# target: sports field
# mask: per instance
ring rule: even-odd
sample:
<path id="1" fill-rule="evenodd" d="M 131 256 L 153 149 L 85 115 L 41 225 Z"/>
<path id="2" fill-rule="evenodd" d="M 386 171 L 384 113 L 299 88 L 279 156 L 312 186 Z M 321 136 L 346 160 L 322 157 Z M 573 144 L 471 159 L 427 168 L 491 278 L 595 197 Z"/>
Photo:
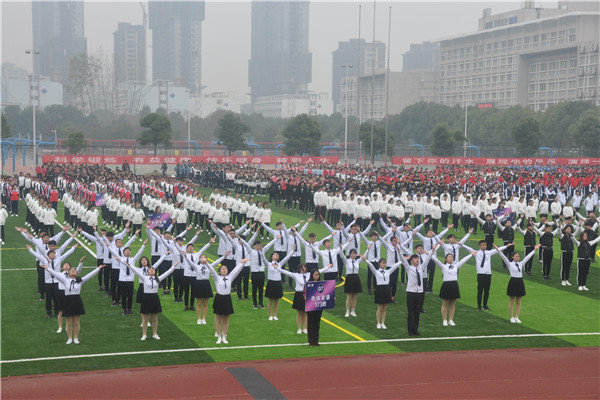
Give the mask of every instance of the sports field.
<path id="1" fill-rule="evenodd" d="M 441 301 L 437 295 L 426 295 L 425 304 L 426 313 L 421 315 L 420 338 L 408 337 L 406 326 L 406 309 L 403 288 L 399 286 L 398 304 L 389 305 L 386 323 L 388 330 L 376 330 L 374 298 L 364 293 L 358 297 L 357 317 L 344 318 L 345 295 L 341 286 L 337 290 L 337 307 L 322 316 L 320 347 L 308 347 L 305 335 L 296 334 L 296 311 L 291 309 L 292 292 L 287 292 L 280 304 L 279 321 L 267 321 L 267 309 L 253 310 L 251 301 L 239 301 L 233 294 L 235 313 L 231 318 L 227 345 L 216 345 L 210 307 L 208 325 L 197 325 L 195 311 L 183 312 L 183 304 L 173 302 L 173 296 L 161 296 L 163 312 L 159 317 L 159 340 L 141 341 L 139 306 L 134 304 L 134 316 L 121 316 L 121 307 L 111 307 L 111 299 L 99 292 L 96 277 L 88 282 L 81 291 L 87 314 L 81 318 L 80 344 L 66 346 L 66 333 L 56 334 L 57 319 L 46 319 L 44 302 L 38 301 L 35 262 L 25 249 L 25 241 L 13 228 L 24 224 L 25 204 L 21 201 L 19 218 L 8 218 L 6 228 L 7 238 L 1 252 L 1 358 L 2 376 L 164 365 L 325 356 L 506 348 L 600 346 L 600 301 L 598 264 L 592 264 L 588 280 L 589 292 L 578 291 L 576 286 L 560 286 L 560 250 L 556 244 L 550 282 L 541 279 L 541 265 L 534 259 L 534 276 L 525 278 L 527 292 L 520 317 L 522 324 L 510 324 L 506 291 L 509 275 L 503 268 L 499 257 L 492 258 L 494 271 L 489 305 L 491 312 L 476 312 L 476 281 L 474 261 L 460 270 L 459 281 L 462 297 L 456 305 L 455 327 L 443 327 L 440 314 Z M 74 264 L 86 254 L 84 274 L 90 271 L 95 263 L 95 246 L 80 245 L 68 261 Z M 273 208 L 273 222 L 281 217 L 288 226 L 308 217 L 295 211 Z M 312 223 L 307 232 L 316 232 L 318 239 L 328 234 L 323 226 Z M 474 248 L 482 237 L 480 233 L 469 238 L 468 245 Z M 441 272 L 437 269 L 434 288 L 437 293 L 441 284 Z M 516 250 L 523 251 L 522 236 L 516 233 Z M 210 236 L 204 232 L 196 243 L 206 244 Z M 209 258 L 216 259 L 216 243 L 208 252 Z M 576 282 L 576 266 L 572 265 L 571 283 Z M 366 270 L 362 270 L 361 279 L 366 290 Z M 142 242 L 136 241 L 131 250 L 136 251 Z M 62 209 L 60 205 L 58 222 L 62 222 Z"/>

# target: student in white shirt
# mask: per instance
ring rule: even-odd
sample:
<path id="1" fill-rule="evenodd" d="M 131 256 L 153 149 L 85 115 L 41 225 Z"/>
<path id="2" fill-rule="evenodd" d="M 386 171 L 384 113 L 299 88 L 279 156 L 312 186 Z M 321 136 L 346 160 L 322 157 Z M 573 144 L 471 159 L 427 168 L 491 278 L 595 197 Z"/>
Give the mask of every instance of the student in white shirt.
<path id="1" fill-rule="evenodd" d="M 520 254 L 516 252 L 512 254 L 512 262 L 499 250 L 498 246 L 494 245 L 496 250 L 509 270 L 511 278 L 510 278 L 507 289 L 507 294 L 509 297 L 509 301 L 510 323 L 521 323 L 519 317 L 521 306 L 522 297 L 526 295 L 526 292 L 522 276 L 523 276 L 523 270 L 529 258 L 531 258 L 535 253 L 536 250 L 543 245 L 537 244 L 534 251 L 531 252 L 520 262 Z"/>
<path id="2" fill-rule="evenodd" d="M 351 249 L 349 253 L 349 258 L 345 259 L 346 278 L 344 285 L 344 291 L 346 294 L 346 310 L 345 317 L 351 316 L 356 317 L 356 307 L 358 294 L 362 292 L 362 286 L 359 275 L 360 264 L 363 260 L 357 256 L 358 254 L 356 249 Z"/>

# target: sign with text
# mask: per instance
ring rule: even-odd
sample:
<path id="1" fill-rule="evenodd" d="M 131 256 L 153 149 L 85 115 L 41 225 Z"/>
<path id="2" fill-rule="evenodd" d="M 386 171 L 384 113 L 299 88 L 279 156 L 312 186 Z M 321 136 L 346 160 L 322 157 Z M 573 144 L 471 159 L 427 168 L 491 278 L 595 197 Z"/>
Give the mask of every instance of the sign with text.
<path id="1" fill-rule="evenodd" d="M 99 193 L 101 194 L 96 194 L 95 199 L 95 204 L 97 207 L 102 206 L 103 206 L 107 203 L 106 202 L 104 193 Z"/>
<path id="2" fill-rule="evenodd" d="M 513 216 L 511 208 L 505 208 L 501 209 L 497 209 L 493 210 L 493 216 L 494 218 L 499 220 L 502 225 L 505 221 L 510 220 L 512 225 L 514 226 L 515 224 L 514 216 Z"/>
<path id="3" fill-rule="evenodd" d="M 147 221 L 150 229 L 154 229 L 156 227 L 163 229 L 167 229 L 171 223 L 171 218 L 169 213 L 149 213 L 148 216 Z"/>
<path id="4" fill-rule="evenodd" d="M 527 167 L 560 165 L 567 166 L 600 166 L 600 158 L 497 158 L 475 157 L 393 157 L 392 161 L 394 165 L 456 165 L 471 166 L 469 165 L 482 166 Z"/>
<path id="5" fill-rule="evenodd" d="M 306 312 L 323 310 L 327 309 L 331 309 L 335 307 L 335 280 L 327 280 L 325 281 L 312 281 L 306 282 L 306 295 L 305 310 Z"/>
<path id="6" fill-rule="evenodd" d="M 160 165 L 164 162 L 170 165 L 175 165 L 182 162 L 217 163 L 217 164 L 226 163 L 232 164 L 263 165 L 306 164 L 336 164 L 340 158 L 336 156 L 295 157 L 291 156 L 196 156 L 109 156 L 90 156 L 68 155 L 61 156 L 43 155 L 43 163 L 55 162 L 61 164 L 92 164 L 121 165 L 125 161 L 132 165 L 156 164 Z"/>

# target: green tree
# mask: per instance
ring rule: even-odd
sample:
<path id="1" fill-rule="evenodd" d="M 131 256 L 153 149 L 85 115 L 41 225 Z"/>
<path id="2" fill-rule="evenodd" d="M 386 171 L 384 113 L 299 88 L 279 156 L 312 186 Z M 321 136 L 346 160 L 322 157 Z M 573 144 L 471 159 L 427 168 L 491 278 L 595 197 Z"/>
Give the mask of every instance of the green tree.
<path id="1" fill-rule="evenodd" d="M 65 140 L 64 144 L 69 150 L 69 154 L 73 155 L 78 153 L 87 146 L 87 142 L 84 136 L 83 132 L 79 131 L 77 132 L 70 132 L 67 139 Z"/>
<path id="2" fill-rule="evenodd" d="M 1 115 L 1 137 L 3 138 L 7 138 L 11 136 L 10 129 L 6 115 L 2 112 Z"/>
<path id="3" fill-rule="evenodd" d="M 578 120 L 569 127 L 569 136 L 573 137 L 576 143 L 581 149 L 583 154 L 587 156 L 598 157 L 600 156 L 600 114 L 598 108 L 590 109 L 581 114 Z"/>
<path id="4" fill-rule="evenodd" d="M 563 148 L 570 147 L 575 140 L 569 131 L 569 127 L 577 122 L 582 114 L 591 109 L 595 108 L 593 103 L 585 101 L 570 101 L 549 105 L 546 111 L 540 115 L 540 126 L 544 136 L 544 144 L 550 147 L 557 148 Z"/>
<path id="5" fill-rule="evenodd" d="M 158 145 L 164 145 L 166 148 L 171 146 L 171 141 L 172 137 L 171 132 L 171 124 L 169 119 L 164 115 L 156 113 L 151 113 L 140 119 L 140 125 L 145 129 L 136 141 L 142 145 L 152 145 L 154 148 L 154 155 L 156 155 Z"/>
<path id="6" fill-rule="evenodd" d="M 378 153 L 383 154 L 385 150 L 385 128 L 380 126 L 375 125 L 373 131 L 373 150 L 374 156 Z M 359 139 L 362 144 L 363 153 L 370 155 L 371 145 L 371 122 L 366 122 L 360 125 Z M 388 156 L 392 153 L 394 146 L 394 137 L 388 130 Z"/>
<path id="7" fill-rule="evenodd" d="M 285 153 L 289 155 L 301 155 L 304 153 L 317 157 L 320 153 L 320 142 L 322 134 L 320 123 L 306 114 L 301 114 L 289 120 L 282 133 L 284 138 L 285 148 Z"/>
<path id="8" fill-rule="evenodd" d="M 226 112 L 218 123 L 218 127 L 216 130 L 216 136 L 219 143 L 225 146 L 231 156 L 233 151 L 244 150 L 248 148 L 244 135 L 251 131 L 249 125 L 242 121 L 239 115 L 237 115 L 232 112 Z"/>
<path id="9" fill-rule="evenodd" d="M 528 157 L 534 155 L 542 143 L 542 135 L 539 121 L 532 115 L 521 118 L 512 131 L 513 138 L 515 142 L 517 153 L 522 156 Z"/>
<path id="10" fill-rule="evenodd" d="M 451 131 L 451 130 L 447 123 L 443 122 L 436 125 L 432 132 L 432 141 L 430 147 L 431 154 L 437 156 L 454 156 L 458 144 L 462 143 L 466 140 L 463 134 L 460 130 Z"/>

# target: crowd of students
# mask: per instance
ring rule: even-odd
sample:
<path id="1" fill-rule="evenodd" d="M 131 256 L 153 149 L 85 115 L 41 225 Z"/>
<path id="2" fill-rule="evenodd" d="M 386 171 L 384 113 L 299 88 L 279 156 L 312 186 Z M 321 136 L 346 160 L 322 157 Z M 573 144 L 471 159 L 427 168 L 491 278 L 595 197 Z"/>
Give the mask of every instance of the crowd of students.
<path id="1" fill-rule="evenodd" d="M 304 285 L 320 277 L 344 282 L 346 317 L 356 317 L 357 296 L 364 291 L 359 274 L 362 264 L 367 273 L 366 292 L 375 296 L 377 329 L 385 329 L 387 304 L 396 303 L 397 285 L 405 286 L 408 335 L 418 335 L 419 317 L 423 311 L 424 293 L 432 293 L 436 266 L 442 271 L 442 325 L 454 326 L 455 301 L 461 296 L 456 275 L 472 256 L 477 270 L 477 310 L 487 310 L 491 283 L 491 258 L 499 253 L 511 277 L 508 287 L 511 323 L 520 323 L 519 313 L 525 290 L 523 275 L 531 275 L 535 255 L 542 264 L 544 280 L 551 280 L 554 237 L 558 237 L 561 249 L 561 285 L 570 287 L 570 270 L 576 255 L 578 290 L 587 291 L 587 276 L 598 240 L 598 168 L 557 167 L 551 170 L 483 167 L 439 167 L 435 169 L 347 166 L 291 166 L 273 171 L 245 166 L 193 164 L 185 181 L 163 176 L 150 179 L 135 176 L 129 171 L 113 171 L 103 166 L 50 165 L 45 166 L 45 180 L 25 175 L 2 183 L 3 202 L 25 194 L 26 226 L 33 229 L 17 228 L 36 248 L 30 250 L 38 262 L 38 287 L 49 317 L 62 311 L 64 316 L 77 318 L 68 324 L 69 343 L 78 343 L 78 317 L 85 311 L 79 299 L 69 298 L 69 310 L 59 296 L 79 296 L 81 285 L 97 273 L 99 287 L 125 315 L 132 315 L 134 274 L 140 277 L 136 299 L 141 305 L 143 341 L 150 322 L 157 340 L 157 316 L 161 311 L 159 291 L 166 297 L 173 292 L 174 301 L 184 303 L 184 311 L 196 310 L 197 325 L 206 325 L 208 301 L 214 296 L 215 334 L 218 343 L 228 343 L 229 316 L 233 313 L 231 290 L 241 299 L 249 299 L 249 284 L 251 280 L 253 309 L 264 308 L 263 297 L 268 297 L 268 320 L 276 321 L 287 276 L 289 288 L 295 292 L 293 306 L 297 311 L 297 334 L 307 334 L 310 345 L 318 345 L 319 314 L 304 311 Z M 63 261 L 70 255 L 65 245 L 55 248 L 69 227 L 72 233 L 69 242 L 80 232 L 83 241 L 96 244 L 97 268 L 81 280 L 78 270 Z M 313 216 L 288 228 L 281 220 L 272 223 L 271 203 Z M 167 213 L 171 224 L 167 230 L 147 225 L 149 213 Z M 65 229 L 53 238 L 57 202 L 65 204 Z M 321 239 L 308 230 L 312 221 L 323 224 L 331 234 Z M 485 234 L 476 251 L 464 242 L 479 228 Z M 197 252 L 194 243 L 203 229 L 215 236 Z M 514 231 L 524 234 L 524 257 L 514 250 Z M 210 263 L 204 252 L 217 239 L 219 259 Z M 130 247 L 137 237 L 141 241 L 144 227 L 148 238 L 134 256 Z M 214 186 L 214 192 L 208 197 L 201 194 L 198 186 Z M 150 239 L 151 261 L 141 255 Z M 190 229 L 197 229 L 193 239 L 183 240 Z M 254 201 L 261 191 L 270 201 Z M 495 245 L 496 234 L 504 242 L 500 248 Z M 464 232 L 460 241 L 456 239 L 460 224 Z M 509 207 L 513 214 L 496 213 Z M 210 281 L 211 276 L 217 292 L 215 296 Z"/>

